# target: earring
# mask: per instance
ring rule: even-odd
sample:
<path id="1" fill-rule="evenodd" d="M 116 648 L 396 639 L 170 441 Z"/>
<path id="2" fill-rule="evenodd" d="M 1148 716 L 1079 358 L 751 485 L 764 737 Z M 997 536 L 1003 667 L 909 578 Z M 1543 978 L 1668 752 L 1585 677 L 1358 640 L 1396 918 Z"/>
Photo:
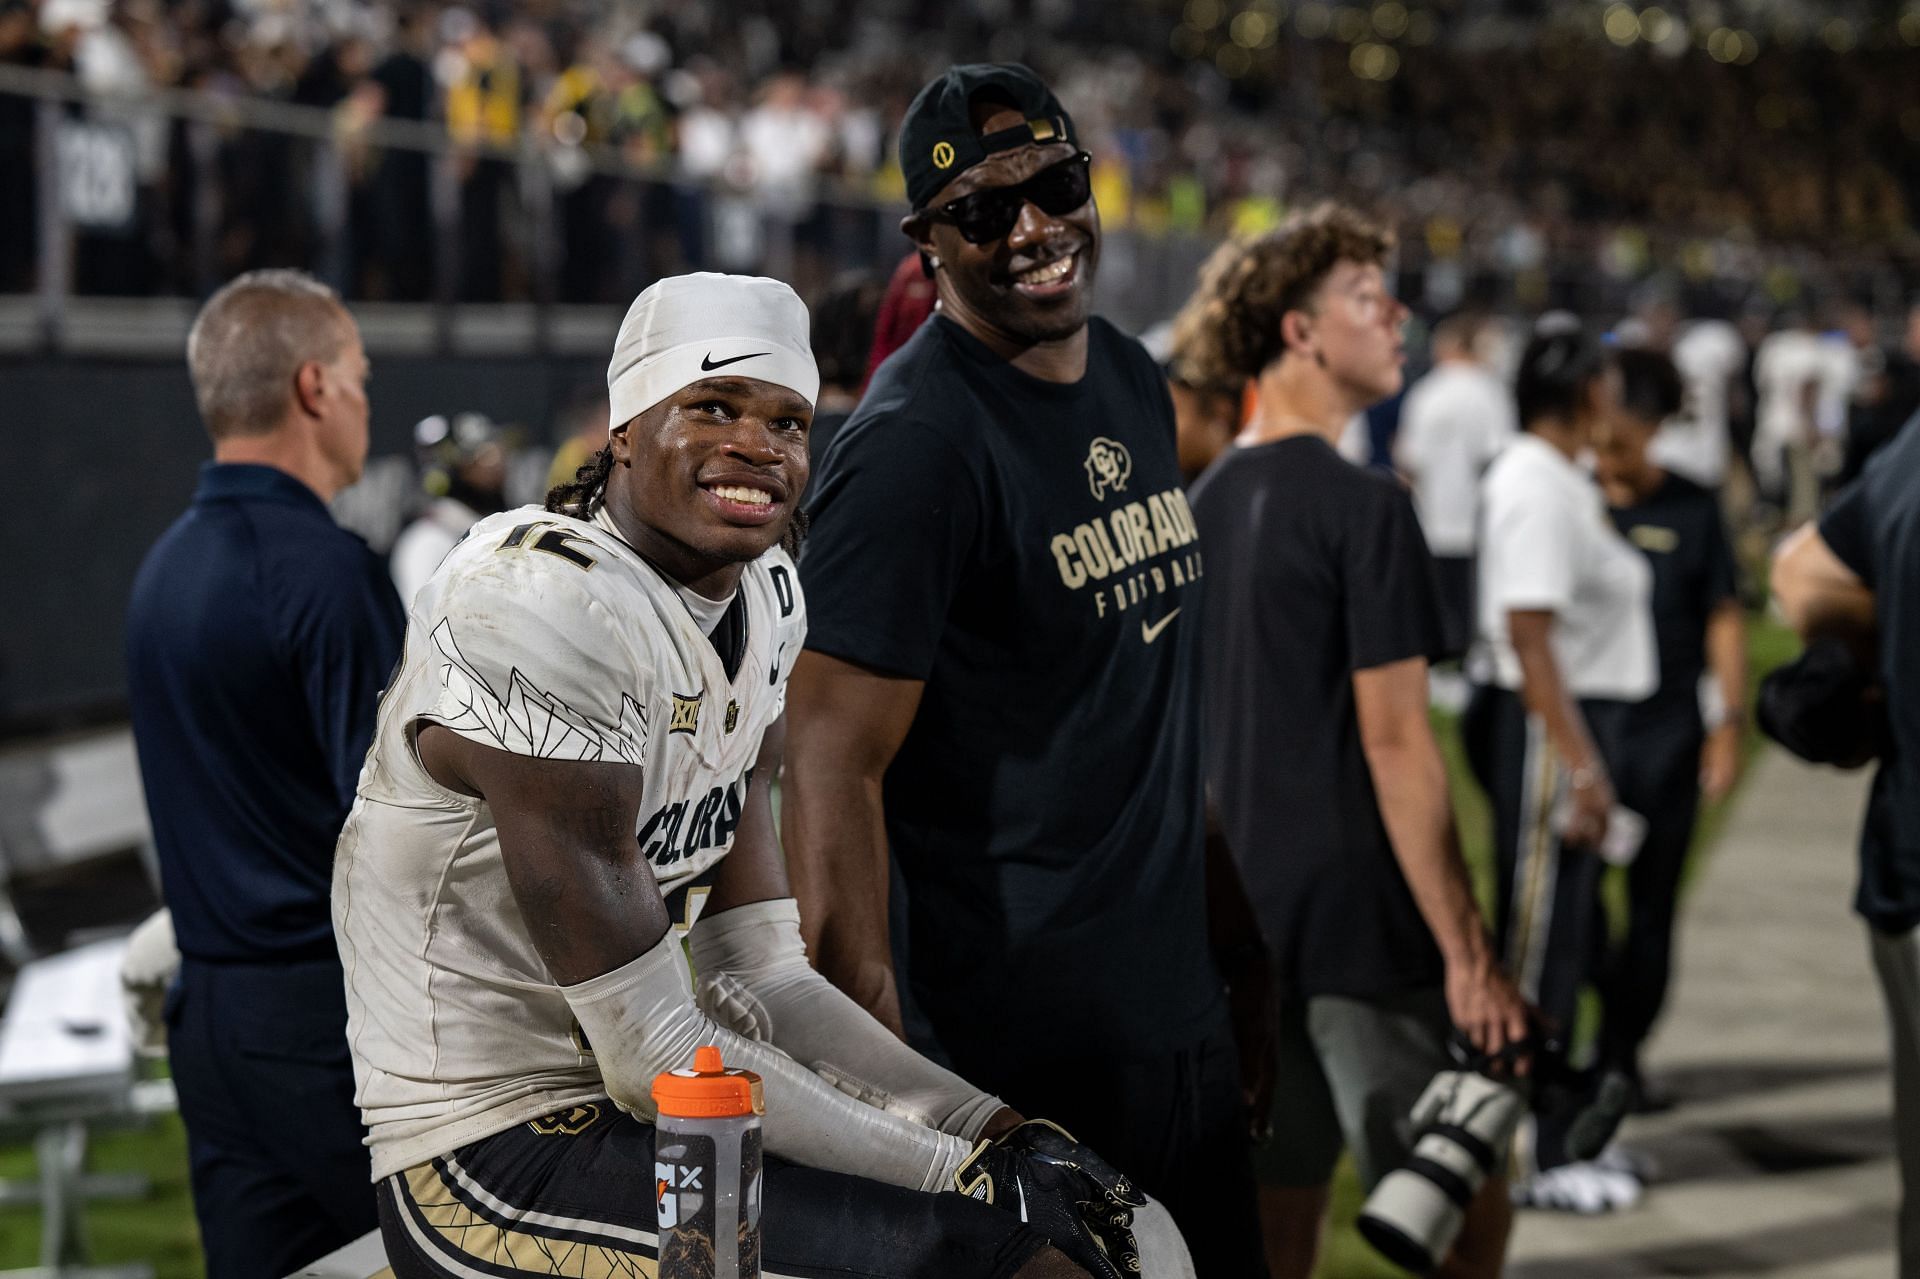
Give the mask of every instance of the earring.
<path id="1" fill-rule="evenodd" d="M 932 269 L 937 270 L 941 267 L 941 259 L 936 255 L 929 255 L 929 262 Z"/>

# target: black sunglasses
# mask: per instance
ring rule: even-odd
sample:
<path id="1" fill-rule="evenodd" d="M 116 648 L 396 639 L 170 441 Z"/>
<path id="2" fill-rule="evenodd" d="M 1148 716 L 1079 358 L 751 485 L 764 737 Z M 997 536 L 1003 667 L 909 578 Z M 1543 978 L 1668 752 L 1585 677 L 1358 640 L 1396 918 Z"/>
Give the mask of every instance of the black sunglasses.
<path id="1" fill-rule="evenodd" d="M 976 245 L 999 241 L 1012 231 L 1024 206 L 1030 202 L 1051 216 L 1067 215 L 1085 204 L 1091 196 L 1090 155 L 1084 151 L 1044 168 L 1025 181 L 1011 186 L 986 188 L 924 212 L 924 216 L 951 223 L 965 240 Z"/>

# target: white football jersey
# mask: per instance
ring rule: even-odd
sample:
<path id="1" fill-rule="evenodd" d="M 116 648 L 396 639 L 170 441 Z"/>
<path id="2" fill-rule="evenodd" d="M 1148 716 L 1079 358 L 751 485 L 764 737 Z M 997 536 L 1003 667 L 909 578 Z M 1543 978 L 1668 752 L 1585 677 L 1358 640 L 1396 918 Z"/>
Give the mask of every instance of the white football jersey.
<path id="1" fill-rule="evenodd" d="M 1729 389 L 1733 378 L 1741 372 L 1747 349 L 1736 327 L 1724 321 L 1706 320 L 1690 325 L 1675 342 L 1671 356 L 1686 388 L 1682 410 L 1662 425 L 1652 444 L 1652 457 L 1661 466 L 1705 486 L 1718 489 L 1726 480 L 1729 449 Z"/>
<path id="2" fill-rule="evenodd" d="M 334 865 L 333 916 L 347 981 L 350 1044 L 376 1179 L 606 1090 L 563 995 L 536 951 L 507 882 L 492 814 L 484 802 L 446 790 L 429 776 L 413 750 L 417 730 L 432 722 L 495 749 L 539 758 L 629 762 L 644 769 L 644 794 L 635 834 L 681 929 L 696 919 L 711 869 L 730 849 L 763 733 L 783 710 L 785 682 L 805 638 L 805 613 L 792 560 L 777 547 L 745 567 L 735 608 L 744 611 L 744 650 L 733 678 L 672 584 L 618 537 L 604 515 L 591 523 L 528 506 L 481 520 L 411 601 L 403 657 L 383 704 Z"/>

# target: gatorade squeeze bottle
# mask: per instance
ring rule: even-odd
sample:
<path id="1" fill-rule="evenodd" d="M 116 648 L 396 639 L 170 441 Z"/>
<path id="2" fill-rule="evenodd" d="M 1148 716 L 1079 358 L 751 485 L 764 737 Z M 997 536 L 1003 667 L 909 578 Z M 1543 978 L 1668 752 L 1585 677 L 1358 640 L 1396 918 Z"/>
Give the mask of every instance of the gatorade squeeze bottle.
<path id="1" fill-rule="evenodd" d="M 754 1279 L 761 1274 L 759 1226 L 762 1202 L 761 1115 L 764 1110 L 761 1078 L 749 1071 L 725 1068 L 718 1047 L 698 1047 L 692 1067 L 656 1075 L 651 1091 L 658 1110 L 655 1143 L 655 1170 L 659 1244 L 659 1279 Z"/>

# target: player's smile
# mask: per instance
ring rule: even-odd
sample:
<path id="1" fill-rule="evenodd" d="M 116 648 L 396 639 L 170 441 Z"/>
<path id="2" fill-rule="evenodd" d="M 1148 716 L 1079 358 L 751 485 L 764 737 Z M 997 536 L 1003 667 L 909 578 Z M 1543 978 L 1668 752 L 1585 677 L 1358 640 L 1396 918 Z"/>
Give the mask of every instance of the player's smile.
<path id="1" fill-rule="evenodd" d="M 767 473 L 731 468 L 703 475 L 697 483 L 710 506 L 726 521 L 747 526 L 761 526 L 783 516 L 788 508 L 788 488 L 778 477 Z"/>

